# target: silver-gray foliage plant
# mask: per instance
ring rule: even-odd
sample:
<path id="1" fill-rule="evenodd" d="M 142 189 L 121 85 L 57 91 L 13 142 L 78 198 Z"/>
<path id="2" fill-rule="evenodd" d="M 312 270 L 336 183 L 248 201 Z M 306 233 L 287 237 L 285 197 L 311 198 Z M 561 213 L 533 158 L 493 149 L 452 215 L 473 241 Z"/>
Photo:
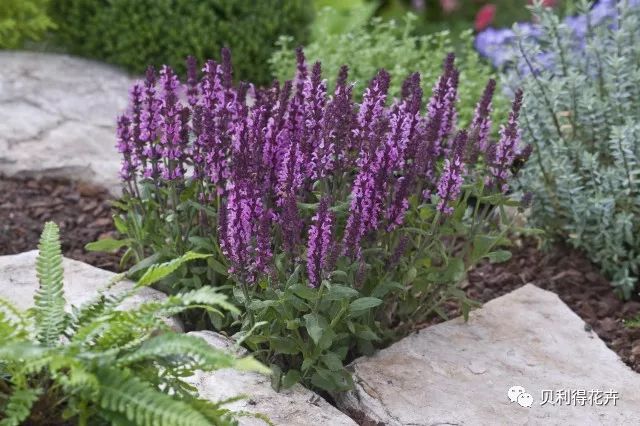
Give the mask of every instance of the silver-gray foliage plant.
<path id="1" fill-rule="evenodd" d="M 533 8 L 541 23 L 541 37 L 536 45 L 521 39 L 519 47 L 527 68 L 518 70 L 526 96 L 521 122 L 525 141 L 534 145 L 534 154 L 522 176 L 523 190 L 532 192 L 535 200 L 531 216 L 534 222 L 558 238 L 565 238 L 573 245 L 585 251 L 592 260 L 599 265 L 624 297 L 628 298 L 634 290 L 640 268 L 640 94 L 640 5 L 634 0 L 620 0 L 617 5 L 617 12 L 609 24 L 594 28 L 587 23 L 587 33 L 576 37 L 554 12 L 539 6 Z M 590 5 L 586 1 L 582 3 L 583 13 L 588 11 Z"/>

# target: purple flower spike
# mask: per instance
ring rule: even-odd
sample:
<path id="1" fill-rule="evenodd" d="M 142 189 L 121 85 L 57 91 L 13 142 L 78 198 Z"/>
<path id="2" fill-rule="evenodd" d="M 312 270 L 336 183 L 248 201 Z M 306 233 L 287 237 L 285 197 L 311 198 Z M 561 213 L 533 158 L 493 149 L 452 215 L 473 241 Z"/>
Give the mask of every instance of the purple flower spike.
<path id="1" fill-rule="evenodd" d="M 160 114 L 161 112 L 160 129 L 161 133 L 160 140 L 162 147 L 162 155 L 164 162 L 162 166 L 162 177 L 166 180 L 173 180 L 183 176 L 184 172 L 182 160 L 185 154 L 182 137 L 183 137 L 183 108 L 179 101 L 177 91 L 180 86 L 180 82 L 171 68 L 167 66 L 163 66 L 160 75 L 160 85 L 162 89 Z"/>
<path id="2" fill-rule="evenodd" d="M 451 158 L 445 159 L 443 170 L 442 174 L 438 183 L 438 194 L 440 198 L 437 208 L 440 212 L 446 215 L 452 214 L 454 210 L 449 203 L 456 200 L 460 194 L 461 187 L 463 182 L 463 178 L 465 171 L 465 167 L 463 163 L 463 155 L 467 140 L 467 134 L 464 130 L 459 132 L 454 140 Z"/>
<path id="3" fill-rule="evenodd" d="M 137 168 L 139 165 L 143 170 L 146 168 L 147 160 L 144 152 L 145 150 L 145 144 L 141 138 L 142 115 L 144 106 L 143 103 L 144 91 L 144 87 L 142 83 L 138 82 L 132 86 L 130 93 L 130 111 L 132 139 L 134 146 L 133 159 Z"/>
<path id="4" fill-rule="evenodd" d="M 502 126 L 500 130 L 500 137 L 497 143 L 490 149 L 489 158 L 490 172 L 494 178 L 489 182 L 490 186 L 495 186 L 505 193 L 508 191 L 509 187 L 506 181 L 508 177 L 510 168 L 514 161 L 517 155 L 521 138 L 520 130 L 518 124 L 518 120 L 523 99 L 523 94 L 522 90 L 517 90 L 507 124 Z"/>
<path id="5" fill-rule="evenodd" d="M 479 153 L 486 153 L 489 141 L 489 137 L 492 123 L 491 119 L 492 105 L 492 100 L 496 86 L 496 82 L 494 79 L 490 79 L 485 88 L 482 96 L 476 107 L 473 119 L 471 124 L 470 137 L 472 144 L 473 155 L 472 156 L 475 161 Z"/>
<path id="6" fill-rule="evenodd" d="M 136 169 L 133 157 L 135 148 L 132 140 L 131 123 L 130 119 L 125 114 L 119 117 L 117 125 L 117 149 L 122 154 L 123 158 L 120 174 L 122 179 L 129 182 L 134 178 Z"/>
<path id="7" fill-rule="evenodd" d="M 334 169 L 341 169 L 346 166 L 349 161 L 350 153 L 353 141 L 351 131 L 356 119 L 352 96 L 353 86 L 347 83 L 348 73 L 348 68 L 346 65 L 341 67 L 338 77 L 333 98 L 327 108 L 326 116 L 324 122 L 323 137 L 328 151 L 333 153 L 336 159 L 333 165 Z M 332 168 L 327 167 L 327 173 Z"/>
<path id="8" fill-rule="evenodd" d="M 358 127 L 353 132 L 357 144 L 355 148 L 365 155 L 370 155 L 377 147 L 374 141 L 378 141 L 380 139 L 378 131 L 379 130 L 379 121 L 384 118 L 385 113 L 384 109 L 390 82 L 390 75 L 384 70 L 380 70 L 376 76 L 371 81 L 363 96 L 363 100 L 359 110 L 357 119 Z"/>
<path id="9" fill-rule="evenodd" d="M 320 63 L 316 62 L 313 66 L 311 76 L 304 82 L 304 92 L 305 104 L 303 113 L 304 117 L 304 130 L 302 150 L 304 164 L 306 165 L 306 175 L 314 179 L 322 179 L 332 167 L 333 158 L 332 147 L 325 144 L 322 131 L 323 127 L 326 98 L 326 83 L 322 80 Z"/>
<path id="10" fill-rule="evenodd" d="M 144 91 L 142 100 L 143 104 L 140 119 L 140 140 L 144 145 L 144 149 L 143 156 L 147 159 L 148 164 L 144 172 L 145 177 L 151 178 L 156 182 L 160 175 L 160 169 L 161 149 L 157 140 L 160 122 L 160 111 L 161 103 L 156 90 L 156 74 L 153 67 L 148 67 L 146 74 L 146 78 L 144 84 Z"/>
<path id="11" fill-rule="evenodd" d="M 195 106 L 198 100 L 198 79 L 197 60 L 192 56 L 188 56 L 187 61 L 187 96 L 188 102 L 191 107 Z"/>
<path id="12" fill-rule="evenodd" d="M 309 286 L 316 288 L 320 285 L 325 273 L 331 248 L 333 218 L 329 210 L 328 196 L 321 199 L 318 210 L 312 219 L 313 223 L 309 229 L 308 235 L 307 252 L 307 270 L 309 282 Z"/>

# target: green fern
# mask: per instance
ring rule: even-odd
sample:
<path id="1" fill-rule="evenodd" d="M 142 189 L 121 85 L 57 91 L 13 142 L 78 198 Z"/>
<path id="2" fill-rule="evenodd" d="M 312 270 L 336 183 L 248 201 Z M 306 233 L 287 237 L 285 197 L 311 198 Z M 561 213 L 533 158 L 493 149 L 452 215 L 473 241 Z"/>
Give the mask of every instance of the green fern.
<path id="1" fill-rule="evenodd" d="M 38 388 L 31 389 L 17 389 L 13 391 L 7 403 L 5 413 L 5 418 L 0 422 L 0 426 L 19 426 L 27 419 L 34 403 L 42 392 L 42 390 Z"/>
<path id="2" fill-rule="evenodd" d="M 34 297 L 35 305 L 34 314 L 38 339 L 42 343 L 48 346 L 55 346 L 64 330 L 66 317 L 65 310 L 65 300 L 63 290 L 63 273 L 62 256 L 58 228 L 54 223 L 48 222 L 45 226 L 40 240 L 38 256 L 36 262 L 36 273 L 40 285 Z"/>
<path id="3" fill-rule="evenodd" d="M 182 379 L 199 370 L 211 371 L 221 368 L 238 368 L 264 372 L 269 371 L 251 357 L 240 359 L 212 348 L 204 340 L 191 336 L 173 333 L 163 318 L 197 307 L 216 312 L 227 310 L 237 313 L 237 309 L 226 301 L 226 297 L 206 287 L 188 293 L 173 295 L 164 300 L 148 302 L 126 311 L 117 309 L 122 302 L 145 286 L 164 278 L 184 263 L 204 256 L 191 253 L 173 261 L 150 268 L 134 288 L 116 295 L 107 294 L 110 285 L 92 301 L 80 307 L 71 307 L 71 314 L 66 313 L 63 289 L 62 258 L 57 227 L 52 223 L 47 223 L 42 234 L 36 264 L 39 287 L 35 295 L 35 305 L 26 316 L 5 300 L 0 300 L 0 426 L 51 423 L 72 420 L 81 425 L 110 423 L 128 425 L 236 425 L 234 415 L 220 404 L 200 399 L 194 394 L 194 388 Z M 38 413 L 31 413 L 36 406 Z"/>

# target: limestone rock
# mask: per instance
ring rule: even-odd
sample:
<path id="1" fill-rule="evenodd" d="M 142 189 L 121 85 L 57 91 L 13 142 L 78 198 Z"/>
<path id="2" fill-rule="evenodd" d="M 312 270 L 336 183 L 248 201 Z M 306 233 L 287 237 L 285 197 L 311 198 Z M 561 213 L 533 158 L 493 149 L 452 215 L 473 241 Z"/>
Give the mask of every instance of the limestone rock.
<path id="1" fill-rule="evenodd" d="M 11 302 L 19 309 L 25 310 L 33 306 L 33 297 L 38 285 L 35 268 L 35 264 L 38 251 L 36 250 L 14 255 L 0 256 L 0 297 Z M 112 272 L 100 269 L 76 260 L 64 258 L 63 262 L 64 274 L 64 290 L 68 309 L 72 305 L 78 306 L 93 299 L 98 293 L 116 274 Z M 142 288 L 138 293 L 124 301 L 120 308 L 124 309 L 131 308 L 148 301 L 160 300 L 166 297 L 163 293 L 151 288 Z M 125 280 L 115 285 L 109 292 L 115 294 L 130 289 L 134 284 L 130 281 Z M 178 331 L 182 331 L 182 326 L 176 318 L 168 321 L 172 327 Z"/>
<path id="2" fill-rule="evenodd" d="M 132 82 L 131 78 L 116 68 L 93 61 L 62 55 L 28 52 L 0 51 L 0 173 L 12 176 L 39 176 L 58 177 L 84 181 L 105 187 L 116 196 L 120 190 L 118 175 L 120 157 L 115 147 L 115 131 L 116 117 L 126 108 L 128 89 Z"/>
<path id="3" fill-rule="evenodd" d="M 511 293 L 488 302 L 483 308 L 472 312 L 468 324 L 459 318 L 430 327 L 407 337 L 371 357 L 358 359 L 351 365 L 357 389 L 339 397 L 338 404 L 363 424 L 412 425 L 453 424 L 457 425 L 540 424 L 584 425 L 591 424 L 640 425 L 640 376 L 627 367 L 593 332 L 587 332 L 583 321 L 552 293 L 531 285 L 527 285 Z M 525 403 L 529 397 L 510 402 L 507 391 L 513 386 L 521 386 L 532 398 L 532 407 L 523 407 L 517 401 Z M 596 396 L 611 391 L 608 405 Z M 581 403 L 583 391 L 587 396 L 583 407 Z M 545 397 L 555 403 L 545 402 Z"/>
<path id="4" fill-rule="evenodd" d="M 275 425 L 300 426 L 323 425 L 329 426 L 356 425 L 353 421 L 330 404 L 321 397 L 300 385 L 296 385 L 291 389 L 278 392 L 272 389 L 269 377 L 254 372 L 241 372 L 230 369 L 225 369 L 214 372 L 199 372 L 187 380 L 196 387 L 201 397 L 214 401 L 218 401 L 244 394 L 247 398 L 225 406 L 235 411 L 246 411 L 266 415 Z M 188 333 L 204 339 L 211 345 L 220 349 L 233 350 L 233 343 L 219 334 L 208 331 Z M 244 426 L 265 425 L 264 421 L 251 417 L 240 417 L 240 424 Z"/>

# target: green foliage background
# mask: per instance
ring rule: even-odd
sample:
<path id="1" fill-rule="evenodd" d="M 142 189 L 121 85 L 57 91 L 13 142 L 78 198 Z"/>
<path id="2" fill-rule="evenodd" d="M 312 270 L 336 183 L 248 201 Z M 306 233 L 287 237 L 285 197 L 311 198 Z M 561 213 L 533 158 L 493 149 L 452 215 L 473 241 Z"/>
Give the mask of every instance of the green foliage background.
<path id="1" fill-rule="evenodd" d="M 370 79 L 381 67 L 388 70 L 393 77 L 390 90 L 390 96 L 399 97 L 403 80 L 414 71 L 420 72 L 425 95 L 430 96 L 432 87 L 441 73 L 443 60 L 448 52 L 457 52 L 456 64 L 461 73 L 458 108 L 459 117 L 463 126 L 470 122 L 476 104 L 493 70 L 479 58 L 472 46 L 473 35 L 470 30 L 460 34 L 455 46 L 448 31 L 419 36 L 415 34 L 417 19 L 415 15 L 407 14 L 402 21 L 374 19 L 367 25 L 356 26 L 341 32 L 335 28 L 336 17 L 340 16 L 341 12 L 331 8 L 325 8 L 319 12 L 313 27 L 314 41 L 304 46 L 308 62 L 322 61 L 324 74 L 329 80 L 329 88 L 333 87 L 340 67 L 345 63 L 350 68 L 349 78 L 355 85 L 356 98 L 360 98 Z M 291 79 L 295 68 L 295 40 L 284 35 L 278 42 L 280 49 L 276 51 L 270 61 L 273 74 L 280 80 Z M 508 114 L 509 103 L 498 87 L 493 104 L 495 121 L 504 122 Z"/>
<path id="2" fill-rule="evenodd" d="M 0 3 L 0 48 L 19 48 L 25 39 L 37 40 L 42 37 L 43 33 L 49 29 L 55 28 L 53 22 L 47 14 L 47 8 L 50 0 L 2 0 Z"/>
<path id="3" fill-rule="evenodd" d="M 189 55 L 193 55 L 201 61 L 216 57 L 221 47 L 228 46 L 232 49 L 236 74 L 239 79 L 266 84 L 271 80 L 267 62 L 279 34 L 288 34 L 298 42 L 306 42 L 308 24 L 313 16 L 313 4 L 308 0 L 231 0 L 53 0 L 51 11 L 59 27 L 58 35 L 59 41 L 74 53 L 120 65 L 133 72 L 142 73 L 148 65 L 159 66 L 166 63 L 179 71 L 184 71 L 184 60 Z"/>

